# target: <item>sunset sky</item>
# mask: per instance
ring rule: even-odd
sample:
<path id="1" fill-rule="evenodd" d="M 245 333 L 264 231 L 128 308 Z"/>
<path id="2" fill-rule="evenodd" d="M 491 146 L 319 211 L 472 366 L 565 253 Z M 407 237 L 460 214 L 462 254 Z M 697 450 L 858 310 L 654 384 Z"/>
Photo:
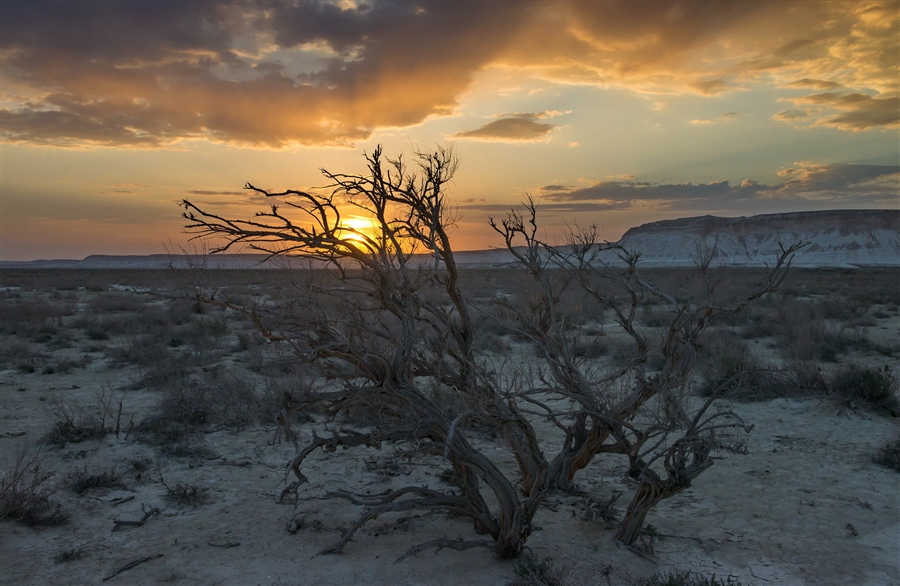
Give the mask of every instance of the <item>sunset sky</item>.
<path id="1" fill-rule="evenodd" d="M 454 234 L 456 249 L 481 249 L 501 244 L 485 222 L 531 195 L 538 200 L 544 227 L 551 236 L 568 224 L 598 224 L 605 239 L 616 240 L 629 227 L 656 220 L 710 214 L 726 216 L 823 209 L 900 208 L 900 2 L 435 1 L 241 2 L 196 1 L 52 2 L 3 0 L 0 4 L 0 197 L 0 259 L 81 258 L 90 254 L 151 254 L 186 241 L 177 204 L 183 198 L 230 217 L 246 217 L 265 206 L 240 188 L 247 182 L 269 189 L 307 189 L 325 183 L 318 170 L 363 172 L 363 155 L 382 143 L 388 156 L 452 142 L 462 162 L 449 194 L 462 217 Z"/>

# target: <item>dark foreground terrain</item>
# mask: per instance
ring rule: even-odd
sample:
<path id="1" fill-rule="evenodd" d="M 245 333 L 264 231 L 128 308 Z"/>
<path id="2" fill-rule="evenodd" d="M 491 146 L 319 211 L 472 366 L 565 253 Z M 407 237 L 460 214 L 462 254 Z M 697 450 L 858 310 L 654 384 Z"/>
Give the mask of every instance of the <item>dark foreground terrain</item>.
<path id="1" fill-rule="evenodd" d="M 415 544 L 438 538 L 471 537 L 471 523 L 441 514 L 394 515 L 369 523 L 339 555 L 316 555 L 355 515 L 345 504 L 315 499 L 292 505 L 276 503 L 293 450 L 278 434 L 275 419 L 285 394 L 323 384 L 282 345 L 265 342 L 248 319 L 232 309 L 195 302 L 195 289 L 227 291 L 229 300 L 263 305 L 296 294 L 295 283 L 328 276 L 300 271 L 4 270 L 0 275 L 0 445 L 3 458 L 0 491 L 0 578 L 3 584 L 110 584 L 602 584 L 645 584 L 653 578 L 691 573 L 749 584 L 900 584 L 900 515 L 897 377 L 900 367 L 900 268 L 862 269 L 794 269 L 782 290 L 708 332 L 694 376 L 698 396 L 740 371 L 747 372 L 722 401 L 756 427 L 745 439 L 722 447 L 715 465 L 689 490 L 660 504 L 651 514 L 638 550 L 617 548 L 608 519 L 622 513 L 622 501 L 600 515 L 597 508 L 631 483 L 620 464 L 597 460 L 578 481 L 589 499 L 559 493 L 537 519 L 538 528 L 529 541 L 530 561 L 496 561 L 486 550 L 423 552 L 395 564 L 394 560 Z M 397 486 L 448 482 L 442 468 L 409 466 L 387 445 L 382 450 L 322 452 L 305 497 L 316 497 L 321 487 L 378 492 Z M 494 302 L 527 292 L 525 276 L 508 269 L 468 269 L 462 287 L 480 309 L 477 351 L 497 360 L 528 362 L 535 350 L 505 329 Z M 623 337 L 603 312 L 590 311 L 575 294 L 566 301 L 569 322 L 578 335 L 580 356 L 606 369 L 622 359 Z M 648 269 L 646 278 L 681 299 L 702 296 L 687 269 Z M 746 269 L 729 272 L 722 285 L 726 297 L 738 299 L 762 272 Z M 649 330 L 664 322 L 663 307 L 649 309 L 640 321 Z M 296 428 L 308 436 L 318 415 L 299 414 Z"/>

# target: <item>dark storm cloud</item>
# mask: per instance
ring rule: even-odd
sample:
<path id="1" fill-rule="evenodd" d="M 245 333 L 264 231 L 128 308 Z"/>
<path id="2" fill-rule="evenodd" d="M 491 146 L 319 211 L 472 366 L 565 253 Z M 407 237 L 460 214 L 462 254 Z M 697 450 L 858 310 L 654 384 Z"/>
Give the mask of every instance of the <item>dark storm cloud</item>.
<path id="1" fill-rule="evenodd" d="M 565 83 L 613 84 L 640 90 L 716 95 L 762 68 L 781 86 L 789 73 L 796 88 L 833 89 L 832 83 L 867 91 L 867 101 L 843 97 L 818 106 L 816 122 L 851 131 L 896 125 L 896 11 L 886 7 L 826 2 L 521 2 L 383 1 L 366 3 L 247 1 L 86 2 L 5 0 L 0 28 L 4 101 L 2 133 L 6 141 L 78 146 L 82 144 L 153 147 L 187 139 L 273 146 L 291 144 L 346 145 L 369 137 L 376 128 L 406 126 L 451 113 L 478 73 L 497 65 Z M 550 125 L 509 117 L 468 132 L 510 141 L 545 136 Z M 704 56 L 724 45 L 739 47 L 747 62 L 712 70 Z M 816 71 L 834 71 L 834 81 L 817 80 Z"/>

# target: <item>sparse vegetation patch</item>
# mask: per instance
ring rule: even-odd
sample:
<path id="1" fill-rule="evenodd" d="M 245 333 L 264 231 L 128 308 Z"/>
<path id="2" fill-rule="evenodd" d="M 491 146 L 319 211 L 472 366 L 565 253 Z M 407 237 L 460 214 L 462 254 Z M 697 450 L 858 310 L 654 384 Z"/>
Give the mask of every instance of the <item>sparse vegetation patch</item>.
<path id="1" fill-rule="evenodd" d="M 51 526 L 65 524 L 68 520 L 68 515 L 61 510 L 61 506 L 50 498 L 54 492 L 50 483 L 53 473 L 44 469 L 41 451 L 20 450 L 10 461 L 4 461 L 0 470 L 0 519 L 16 521 L 31 526 Z"/>

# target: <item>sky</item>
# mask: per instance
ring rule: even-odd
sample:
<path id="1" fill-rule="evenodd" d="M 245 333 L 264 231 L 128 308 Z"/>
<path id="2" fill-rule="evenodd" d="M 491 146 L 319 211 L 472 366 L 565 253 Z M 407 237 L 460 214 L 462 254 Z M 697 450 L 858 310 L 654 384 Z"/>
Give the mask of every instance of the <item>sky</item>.
<path id="1" fill-rule="evenodd" d="M 184 197 L 205 209 L 234 218 L 247 218 L 266 205 L 241 188 L 248 182 L 270 190 L 309 189 L 326 184 L 320 172 L 364 173 L 364 156 L 381 144 L 388 157 L 452 144 L 461 164 L 447 194 L 460 217 L 452 233 L 456 250 L 484 249 L 502 245 L 487 223 L 531 196 L 537 201 L 542 234 L 555 239 L 569 226 L 597 224 L 604 239 L 615 241 L 630 227 L 658 220 L 705 215 L 734 216 L 823 209 L 900 208 L 900 2 L 736 1 L 360 1 L 2 1 L 0 18 L 0 260 L 162 253 L 188 245 L 178 204 Z"/>

